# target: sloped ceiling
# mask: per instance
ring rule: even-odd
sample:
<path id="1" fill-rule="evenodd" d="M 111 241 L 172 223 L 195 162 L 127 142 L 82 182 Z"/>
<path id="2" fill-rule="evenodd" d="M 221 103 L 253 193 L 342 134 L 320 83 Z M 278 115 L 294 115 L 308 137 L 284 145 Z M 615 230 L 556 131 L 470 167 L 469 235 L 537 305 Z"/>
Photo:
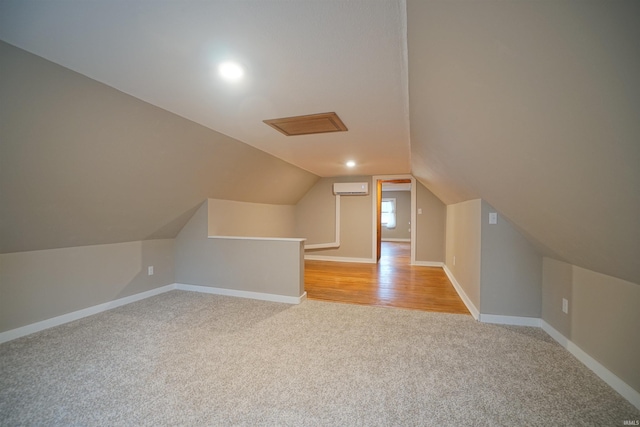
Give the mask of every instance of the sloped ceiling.
<path id="1" fill-rule="evenodd" d="M 430 0 L 346 1 L 141 1 L 1 0 L 0 5 L 0 39 L 215 131 L 215 139 L 232 137 L 319 176 L 396 174 L 411 172 L 447 204 L 483 197 L 546 253 L 585 268 L 640 283 L 640 89 L 640 14 L 638 1 L 434 1 Z M 348 127 L 349 132 L 287 138 L 262 123 L 263 119 L 336 111 Z M 240 85 L 226 86 L 211 73 L 221 59 L 236 59 L 246 66 L 248 78 Z M 343 163 L 351 157 L 359 163 L 356 169 L 346 170 Z M 162 184 L 179 193 L 184 188 L 167 180 Z M 166 215 L 153 221 L 159 226 L 172 215 Z M 239 176 L 227 170 L 219 177 Z"/>
<path id="2" fill-rule="evenodd" d="M 483 197 L 550 255 L 592 270 L 640 283 L 640 101 L 640 2 L 565 1 L 559 2 L 485 0 L 464 2 L 411 0 L 407 3 L 412 173 L 447 204 Z"/>
<path id="3" fill-rule="evenodd" d="M 0 228 L 0 253 L 5 253 L 175 237 L 199 205 L 209 197 L 272 204 L 295 204 L 317 180 L 317 176 L 248 145 L 147 103 L 0 41 Z"/>
<path id="4" fill-rule="evenodd" d="M 155 105 L 253 146 L 320 176 L 410 173 L 406 57 L 406 17 L 403 0 L 369 1 L 193 0 L 106 0 L 88 1 L 66 0 L 1 0 L 0 5 L 0 39 Z M 264 124 L 262 120 L 335 111 L 348 128 L 348 132 L 287 137 Z M 222 81 L 217 74 L 218 64 L 230 60 L 240 63 L 245 68 L 245 79 L 234 84 Z M 347 160 L 354 160 L 358 165 L 353 170 L 345 167 Z"/>

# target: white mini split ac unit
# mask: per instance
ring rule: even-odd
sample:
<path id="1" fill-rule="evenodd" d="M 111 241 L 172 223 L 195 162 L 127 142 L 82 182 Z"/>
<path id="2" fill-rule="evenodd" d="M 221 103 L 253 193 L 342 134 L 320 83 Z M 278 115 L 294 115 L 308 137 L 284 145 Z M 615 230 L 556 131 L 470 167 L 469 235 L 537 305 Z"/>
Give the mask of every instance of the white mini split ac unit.
<path id="1" fill-rule="evenodd" d="M 333 183 L 333 193 L 336 195 L 368 195 L 368 182 L 362 182 L 358 183 Z"/>

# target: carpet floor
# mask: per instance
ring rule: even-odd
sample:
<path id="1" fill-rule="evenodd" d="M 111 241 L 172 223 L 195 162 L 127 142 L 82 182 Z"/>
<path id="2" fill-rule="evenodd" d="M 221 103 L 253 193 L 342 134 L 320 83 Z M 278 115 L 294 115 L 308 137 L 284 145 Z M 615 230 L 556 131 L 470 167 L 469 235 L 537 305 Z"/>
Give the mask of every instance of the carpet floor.
<path id="1" fill-rule="evenodd" d="M 173 291 L 41 332 L 0 345 L 0 426 L 200 426 L 253 425 L 304 426 L 403 426 L 493 425 L 561 426 L 576 425 L 613 426 L 640 419 L 640 412 L 603 382 L 540 329 L 482 324 L 470 316 L 310 301 L 292 305 L 180 291 Z"/>

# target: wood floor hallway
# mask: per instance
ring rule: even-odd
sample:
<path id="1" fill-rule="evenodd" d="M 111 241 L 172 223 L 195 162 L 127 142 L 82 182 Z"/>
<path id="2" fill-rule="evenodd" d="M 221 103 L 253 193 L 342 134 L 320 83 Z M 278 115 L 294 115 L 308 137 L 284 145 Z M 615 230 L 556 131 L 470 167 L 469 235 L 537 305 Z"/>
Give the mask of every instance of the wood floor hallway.
<path id="1" fill-rule="evenodd" d="M 305 288 L 308 298 L 312 299 L 366 305 L 397 307 L 439 312 L 466 314 L 470 314 L 441 267 L 410 266 L 410 243 L 398 242 L 383 242 L 381 258 L 379 264 L 333 262 L 309 260 L 305 260 Z"/>

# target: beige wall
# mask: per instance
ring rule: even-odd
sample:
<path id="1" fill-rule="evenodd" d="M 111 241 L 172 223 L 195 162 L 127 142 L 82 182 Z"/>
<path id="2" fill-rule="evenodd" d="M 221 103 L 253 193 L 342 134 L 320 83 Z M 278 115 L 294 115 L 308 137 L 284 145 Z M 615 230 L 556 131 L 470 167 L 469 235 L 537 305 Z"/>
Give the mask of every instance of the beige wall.
<path id="1" fill-rule="evenodd" d="M 0 253 L 5 253 L 175 237 L 203 200 L 213 198 L 271 204 L 295 205 L 319 177 L 259 150 L 7 44 L 0 41 L 0 184 Z"/>
<path id="2" fill-rule="evenodd" d="M 476 309 L 480 311 L 481 303 L 481 214 L 482 204 L 480 199 L 477 199 L 447 206 L 446 227 L 446 265 Z"/>
<path id="3" fill-rule="evenodd" d="M 373 222 L 372 207 L 372 189 L 370 176 L 351 176 L 345 177 L 321 178 L 305 195 L 296 206 L 296 236 L 308 239 L 306 244 L 314 244 L 335 242 L 335 197 L 332 191 L 333 182 L 368 182 L 370 190 L 369 196 L 341 196 L 341 245 L 339 249 L 317 250 L 307 250 L 306 253 L 323 256 L 372 259 L 372 226 Z"/>
<path id="4" fill-rule="evenodd" d="M 215 199 L 208 199 L 208 236 L 215 236 L 275 237 L 295 237 L 295 205 L 278 205 L 243 202 Z"/>
<path id="5" fill-rule="evenodd" d="M 640 285 L 573 266 L 573 283 L 570 310 L 572 330 L 571 339 L 576 345 L 585 351 L 636 390 L 640 392 L 640 331 Z"/>
<path id="6" fill-rule="evenodd" d="M 341 197 L 342 214 L 341 219 L 341 235 L 342 245 L 340 249 L 306 251 L 307 254 L 324 256 L 372 259 L 372 231 L 375 218 L 372 205 L 374 191 L 370 176 L 351 176 L 347 177 L 321 178 L 300 201 L 296 207 L 296 236 L 307 238 L 307 244 L 328 243 L 335 241 L 335 198 L 332 192 L 332 183 L 337 182 L 370 182 L 370 196 L 347 196 Z M 415 241 L 417 261 L 432 262 L 445 262 L 445 244 L 447 208 L 438 198 L 421 184 L 416 182 L 416 206 L 424 212 L 416 217 L 416 234 Z M 407 198 L 410 198 L 410 192 L 387 192 L 391 197 L 406 193 Z M 408 202 L 409 209 L 407 222 L 410 220 L 410 200 Z"/>
<path id="7" fill-rule="evenodd" d="M 640 38 L 640 3 L 636 0 L 607 1 L 597 0 L 529 1 L 482 0 L 473 1 L 407 0 L 407 31 L 412 173 L 447 204 L 478 198 L 486 200 L 560 260 L 640 284 L 640 225 L 640 119 L 640 58 L 637 42 Z"/>
<path id="8" fill-rule="evenodd" d="M 175 250 L 175 279 L 176 283 L 204 286 L 293 297 L 300 297 L 304 292 L 304 271 L 302 241 L 296 240 L 283 241 L 240 239 L 208 239 L 208 203 L 204 202 L 176 237 Z"/>
<path id="9" fill-rule="evenodd" d="M 535 249 L 505 218 L 498 215 L 498 222 L 495 226 L 488 224 L 488 214 L 496 211 L 485 201 L 478 199 L 447 206 L 446 241 L 446 264 L 479 314 L 539 318 L 541 313 L 542 258 Z"/>
<path id="10" fill-rule="evenodd" d="M 264 241 L 207 239 L 209 231 L 220 231 L 220 218 L 228 227 L 223 229 L 233 234 L 280 237 L 292 237 L 294 221 L 294 206 L 231 202 L 222 200 L 207 200 L 179 234 L 178 238 L 23 252 L 0 255 L 0 333 L 9 330 L 177 282 L 182 283 L 299 297 L 304 291 L 301 241 L 268 242 Z M 154 273 L 151 277 L 147 273 L 148 266 L 154 266 Z"/>
<path id="11" fill-rule="evenodd" d="M 416 235 L 415 239 L 416 253 L 416 261 L 437 262 L 445 262 L 446 232 L 447 207 L 438 198 L 419 182 L 416 181 L 416 209 L 421 210 L 422 213 L 417 212 L 416 217 Z"/>
<path id="12" fill-rule="evenodd" d="M 562 312 L 562 298 L 566 299 L 572 304 L 573 270 L 570 264 L 545 257 L 543 260 L 542 303 L 541 318 L 550 325 L 567 338 L 570 339 L 572 334 L 571 316 Z"/>
<path id="13" fill-rule="evenodd" d="M 543 320 L 634 389 L 640 392 L 640 348 L 640 339 L 638 339 L 638 329 L 640 325 L 640 285 L 551 259 L 544 258 L 545 278 L 543 289 Z M 562 298 L 567 298 L 569 302 L 569 314 L 562 313 Z"/>
<path id="14" fill-rule="evenodd" d="M 481 219 L 481 300 L 480 312 L 484 314 L 539 318 L 541 313 L 542 257 L 521 233 L 505 218 L 499 214 L 497 224 L 489 224 L 489 212 L 498 213 L 487 203 L 482 200 Z"/>
<path id="15" fill-rule="evenodd" d="M 410 241 L 411 237 L 410 227 L 411 215 L 411 191 L 383 191 L 382 196 L 383 198 L 392 198 L 396 199 L 396 228 L 389 229 L 383 226 L 382 229 L 382 240 L 392 240 L 396 239 Z"/>
<path id="16" fill-rule="evenodd" d="M 0 255 L 0 332 L 13 329 L 167 285 L 174 283 L 173 239 L 162 239 L 103 245 L 35 251 Z M 154 266 L 154 275 L 147 276 L 147 266 Z"/>

